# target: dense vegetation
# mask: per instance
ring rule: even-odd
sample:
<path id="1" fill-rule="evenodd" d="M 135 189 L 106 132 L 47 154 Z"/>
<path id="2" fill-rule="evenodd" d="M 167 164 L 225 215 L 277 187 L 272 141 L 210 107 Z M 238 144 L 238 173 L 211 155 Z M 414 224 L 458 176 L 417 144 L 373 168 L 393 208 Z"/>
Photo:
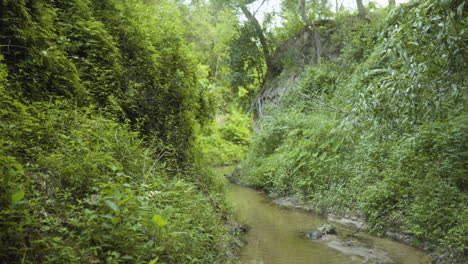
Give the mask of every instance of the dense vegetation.
<path id="1" fill-rule="evenodd" d="M 198 62 L 185 35 L 184 16 L 177 5 L 168 1 L 85 0 L 60 1 L 43 0 L 23 0 L 19 1 L 2 1 L 0 27 L 0 173 L 0 263 L 225 263 L 230 239 L 225 223 L 228 213 L 223 198 L 222 187 L 203 167 L 200 126 L 210 127 L 213 113 L 209 98 L 213 97 L 203 84 L 202 63 Z M 219 132 L 227 134 L 236 132 L 227 125 Z"/>
<path id="2" fill-rule="evenodd" d="M 467 179 L 468 120 L 466 116 L 467 6 L 463 0 L 415 0 L 399 7 L 377 8 L 377 4 L 360 5 L 359 14 L 337 8 L 333 13 L 327 0 L 283 0 L 277 14 L 266 14 L 262 22 L 247 6 L 254 1 L 228 0 L 197 1 L 135 0 L 3 0 L 0 8 L 0 263 L 232 263 L 233 230 L 229 229 L 230 211 L 224 199 L 222 183 L 208 171 L 210 166 L 229 165 L 241 162 L 240 182 L 272 192 L 297 196 L 312 202 L 320 209 L 364 217 L 374 232 L 399 231 L 450 249 L 454 255 L 467 255 L 468 212 Z M 252 117 L 256 122 L 252 137 Z"/>
<path id="3" fill-rule="evenodd" d="M 465 109 L 467 60 L 466 46 L 467 28 L 465 1 L 443 1 L 429 0 L 412 2 L 397 8 L 372 11 L 365 20 L 342 13 L 337 15 L 333 21 L 320 27 L 323 51 L 320 67 L 309 66 L 289 86 L 289 90 L 280 102 L 271 103 L 264 119 L 259 121 L 249 154 L 242 164 L 241 182 L 280 194 L 294 194 L 315 204 L 317 208 L 344 214 L 356 214 L 365 218 L 373 231 L 380 233 L 386 230 L 395 230 L 409 234 L 421 241 L 427 240 L 450 249 L 455 254 L 462 255 L 467 253 L 468 213 L 467 178 L 468 120 Z M 285 68 L 277 79 L 288 79 L 299 70 L 292 65 Z M 302 30 L 292 19 L 280 30 L 297 28 L 296 33 Z M 279 89 L 272 80 L 269 90 Z"/>

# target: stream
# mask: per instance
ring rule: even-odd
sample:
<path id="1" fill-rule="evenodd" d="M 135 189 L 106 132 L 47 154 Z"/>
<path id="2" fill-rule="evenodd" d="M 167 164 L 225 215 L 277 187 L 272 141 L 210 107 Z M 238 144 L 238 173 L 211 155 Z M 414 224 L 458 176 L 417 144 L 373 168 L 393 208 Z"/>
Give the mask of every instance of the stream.
<path id="1" fill-rule="evenodd" d="M 236 221 L 248 226 L 249 231 L 243 235 L 246 245 L 240 251 L 240 260 L 242 264 L 347 264 L 372 263 L 385 264 L 389 263 L 400 264 L 424 264 L 432 262 L 418 250 L 400 243 L 387 239 L 373 237 L 364 232 L 360 232 L 350 240 L 349 238 L 342 238 L 342 234 L 351 234 L 355 230 L 348 227 L 333 223 L 337 230 L 338 236 L 334 239 L 323 241 L 319 240 L 313 241 L 305 238 L 304 233 L 309 230 L 328 224 L 326 219 L 316 214 L 299 209 L 281 207 L 274 203 L 271 198 L 264 193 L 247 187 L 225 183 L 228 184 L 227 199 L 234 211 Z M 221 176 L 232 171 L 232 167 L 216 168 L 216 174 Z M 356 244 L 364 246 L 347 246 Z"/>

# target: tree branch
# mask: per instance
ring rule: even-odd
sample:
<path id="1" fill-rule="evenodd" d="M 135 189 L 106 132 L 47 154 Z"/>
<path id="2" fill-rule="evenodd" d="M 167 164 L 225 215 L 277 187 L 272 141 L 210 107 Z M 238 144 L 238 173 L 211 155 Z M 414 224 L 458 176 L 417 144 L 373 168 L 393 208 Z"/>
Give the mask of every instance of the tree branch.
<path id="1" fill-rule="evenodd" d="M 263 5 L 266 1 L 267 0 L 263 0 L 262 2 L 257 9 L 253 14 L 255 16 L 259 10 Z"/>
<path id="2" fill-rule="evenodd" d="M 270 61 L 269 50 L 268 46 L 267 41 L 263 33 L 263 31 L 258 21 L 252 14 L 245 5 L 241 5 L 240 7 L 242 11 L 250 23 L 251 23 L 255 30 L 259 39 L 267 65 L 267 67 L 269 67 Z"/>

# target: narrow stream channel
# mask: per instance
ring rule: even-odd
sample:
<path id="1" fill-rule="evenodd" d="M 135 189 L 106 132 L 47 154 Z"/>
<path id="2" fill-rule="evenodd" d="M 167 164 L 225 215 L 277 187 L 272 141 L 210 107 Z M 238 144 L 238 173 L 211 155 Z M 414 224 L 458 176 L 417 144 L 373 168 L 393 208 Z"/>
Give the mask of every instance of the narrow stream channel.
<path id="1" fill-rule="evenodd" d="M 388 263 L 388 261 L 370 260 L 364 257 L 351 254 L 346 254 L 331 247 L 327 241 L 312 241 L 304 238 L 304 233 L 309 230 L 327 224 L 327 220 L 319 216 L 303 210 L 281 207 L 273 203 L 270 197 L 261 192 L 246 187 L 228 184 L 227 198 L 234 209 L 237 221 L 248 226 L 250 230 L 243 237 L 247 244 L 241 249 L 240 258 L 242 264 L 329 264 Z M 389 240 L 373 237 L 363 233 L 358 233 L 359 240 L 363 241 L 372 246 L 372 250 L 384 252 L 386 259 L 396 264 L 424 264 L 430 262 L 421 252 L 406 245 Z M 338 234 L 351 233 L 352 229 L 335 224 Z M 216 173 L 221 176 L 225 173 L 229 173 L 232 168 L 227 167 L 217 169 Z"/>

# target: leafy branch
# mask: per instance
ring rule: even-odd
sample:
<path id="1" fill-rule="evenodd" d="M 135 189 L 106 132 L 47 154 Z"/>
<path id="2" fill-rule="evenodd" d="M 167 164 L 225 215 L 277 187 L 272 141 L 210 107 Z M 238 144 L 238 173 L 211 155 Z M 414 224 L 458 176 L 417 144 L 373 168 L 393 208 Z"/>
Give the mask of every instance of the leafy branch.
<path id="1" fill-rule="evenodd" d="M 320 110 L 334 112 L 338 112 L 345 115 L 349 114 L 349 112 L 345 111 L 342 110 L 338 108 L 327 104 L 321 100 L 318 100 L 310 96 L 303 93 L 299 93 L 299 94 L 307 99 L 312 102 L 323 106 L 327 108 L 313 108 L 307 107 L 307 109 L 316 110 Z"/>

